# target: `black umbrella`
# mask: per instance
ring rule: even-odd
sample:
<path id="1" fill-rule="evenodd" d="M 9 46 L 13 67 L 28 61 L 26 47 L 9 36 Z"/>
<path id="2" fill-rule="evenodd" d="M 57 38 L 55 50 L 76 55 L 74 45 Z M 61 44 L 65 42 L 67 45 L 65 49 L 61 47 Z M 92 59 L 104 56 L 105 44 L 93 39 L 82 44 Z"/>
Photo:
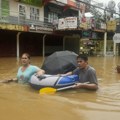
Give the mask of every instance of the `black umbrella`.
<path id="1" fill-rule="evenodd" d="M 73 70 L 77 67 L 77 63 L 76 59 L 78 55 L 76 53 L 69 51 L 57 51 L 59 52 L 55 52 L 49 56 L 45 59 L 43 64 L 41 68 L 45 70 L 46 74 L 50 74 L 53 75 L 58 74 L 62 74 Z"/>

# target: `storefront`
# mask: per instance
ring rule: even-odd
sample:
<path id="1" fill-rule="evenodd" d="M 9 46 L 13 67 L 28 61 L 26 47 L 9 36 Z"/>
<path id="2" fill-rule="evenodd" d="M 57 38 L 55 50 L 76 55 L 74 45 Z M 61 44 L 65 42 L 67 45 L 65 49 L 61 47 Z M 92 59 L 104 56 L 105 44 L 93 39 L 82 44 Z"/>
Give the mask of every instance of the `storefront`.
<path id="1" fill-rule="evenodd" d="M 83 31 L 82 32 L 82 37 L 80 41 L 80 53 L 84 53 L 90 55 L 88 56 L 102 55 L 103 53 L 104 46 L 104 42 L 103 38 L 104 40 L 103 36 L 104 38 L 104 33 L 91 31 L 92 30 L 85 30 Z"/>
<path id="2" fill-rule="evenodd" d="M 17 35 L 19 32 L 23 32 L 23 33 L 28 31 L 28 26 L 16 25 L 4 23 L 5 24 L 0 24 L 0 37 L 1 35 L 0 44 L 0 57 L 5 57 L 3 56 L 7 57 L 5 56 L 9 57 L 16 56 L 17 52 L 16 53 L 17 49 Z"/>

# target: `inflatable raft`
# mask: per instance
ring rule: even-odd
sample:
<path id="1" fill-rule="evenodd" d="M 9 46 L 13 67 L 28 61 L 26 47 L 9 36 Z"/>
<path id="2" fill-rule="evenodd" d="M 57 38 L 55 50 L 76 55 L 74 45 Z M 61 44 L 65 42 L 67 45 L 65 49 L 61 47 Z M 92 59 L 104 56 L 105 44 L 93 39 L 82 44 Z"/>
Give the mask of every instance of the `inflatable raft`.
<path id="1" fill-rule="evenodd" d="M 78 75 L 63 76 L 51 75 L 41 75 L 43 76 L 32 75 L 32 76 L 29 82 L 32 87 L 37 90 L 38 90 L 44 87 L 47 87 L 60 88 L 72 85 L 78 82 L 79 82 L 79 78 Z"/>

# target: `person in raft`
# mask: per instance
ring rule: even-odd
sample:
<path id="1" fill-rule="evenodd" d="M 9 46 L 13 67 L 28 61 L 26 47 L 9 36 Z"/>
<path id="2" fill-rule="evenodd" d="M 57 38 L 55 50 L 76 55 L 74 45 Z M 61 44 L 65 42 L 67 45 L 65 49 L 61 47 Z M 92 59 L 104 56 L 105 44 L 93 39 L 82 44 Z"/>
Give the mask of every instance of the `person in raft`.
<path id="1" fill-rule="evenodd" d="M 21 62 L 22 66 L 19 67 L 17 74 L 17 78 L 15 78 L 8 80 L 2 81 L 5 83 L 13 81 L 15 82 L 22 83 L 28 83 L 32 75 L 36 73 L 38 75 L 42 75 L 46 72 L 45 71 L 36 66 L 30 64 L 30 55 L 27 53 L 23 53 L 21 58 Z"/>
<path id="2" fill-rule="evenodd" d="M 96 75 L 96 70 L 88 64 L 88 59 L 87 55 L 83 54 L 80 54 L 77 58 L 78 67 L 74 70 L 65 74 L 63 74 L 63 76 L 75 74 L 79 76 L 79 78 L 80 82 L 75 84 L 74 87 L 75 88 L 82 88 L 92 90 L 97 90 L 98 88 L 98 81 Z"/>

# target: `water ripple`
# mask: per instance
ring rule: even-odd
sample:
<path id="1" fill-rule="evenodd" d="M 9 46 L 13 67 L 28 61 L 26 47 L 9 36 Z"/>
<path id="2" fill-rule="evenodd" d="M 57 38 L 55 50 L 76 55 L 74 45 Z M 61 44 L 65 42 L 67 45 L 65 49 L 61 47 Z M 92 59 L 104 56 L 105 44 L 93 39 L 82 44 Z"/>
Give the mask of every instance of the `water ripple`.
<path id="1" fill-rule="evenodd" d="M 98 93 L 98 101 L 100 101 L 105 104 L 117 106 L 120 106 L 120 83 L 115 83 L 113 84 L 114 83 L 107 85 L 109 86 L 104 86 L 103 89 L 102 87 Z"/>

